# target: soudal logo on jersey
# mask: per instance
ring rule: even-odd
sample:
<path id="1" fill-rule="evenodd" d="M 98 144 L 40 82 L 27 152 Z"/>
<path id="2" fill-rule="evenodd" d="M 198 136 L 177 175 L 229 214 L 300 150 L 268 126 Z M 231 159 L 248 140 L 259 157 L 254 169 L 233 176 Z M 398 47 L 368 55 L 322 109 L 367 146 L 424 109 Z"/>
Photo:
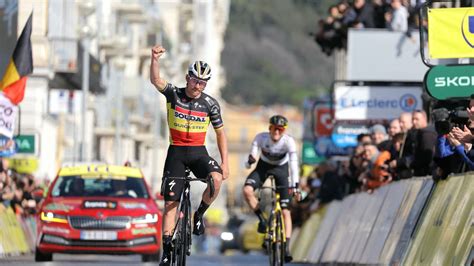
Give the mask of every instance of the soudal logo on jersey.
<path id="1" fill-rule="evenodd" d="M 176 118 L 184 119 L 192 121 L 205 122 L 205 117 L 201 117 L 185 114 L 181 113 L 177 111 L 175 111 L 174 114 Z"/>

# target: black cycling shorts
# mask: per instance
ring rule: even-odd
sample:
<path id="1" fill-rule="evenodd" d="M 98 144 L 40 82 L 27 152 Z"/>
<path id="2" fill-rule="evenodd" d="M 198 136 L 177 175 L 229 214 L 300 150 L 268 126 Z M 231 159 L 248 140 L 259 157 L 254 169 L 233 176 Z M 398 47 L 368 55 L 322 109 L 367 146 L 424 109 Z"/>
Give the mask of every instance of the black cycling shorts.
<path id="1" fill-rule="evenodd" d="M 281 165 L 273 165 L 265 162 L 261 160 L 259 160 L 255 169 L 250 174 L 247 178 L 245 184 L 246 185 L 252 186 L 255 190 L 261 187 L 269 175 L 273 175 L 275 180 L 276 186 L 281 187 L 277 189 L 280 195 L 280 203 L 282 208 L 288 208 L 289 206 L 290 198 L 288 190 L 289 184 L 288 178 L 289 176 L 289 172 L 288 163 Z"/>
<path id="2" fill-rule="evenodd" d="M 222 171 L 219 165 L 214 159 L 209 156 L 205 146 L 178 146 L 170 145 L 168 151 L 165 163 L 163 177 L 185 177 L 185 167 L 187 166 L 197 178 L 206 178 L 212 172 L 217 172 L 222 174 Z M 165 201 L 180 201 L 180 196 L 184 187 L 184 180 L 167 180 L 166 184 L 162 184 L 163 193 Z"/>

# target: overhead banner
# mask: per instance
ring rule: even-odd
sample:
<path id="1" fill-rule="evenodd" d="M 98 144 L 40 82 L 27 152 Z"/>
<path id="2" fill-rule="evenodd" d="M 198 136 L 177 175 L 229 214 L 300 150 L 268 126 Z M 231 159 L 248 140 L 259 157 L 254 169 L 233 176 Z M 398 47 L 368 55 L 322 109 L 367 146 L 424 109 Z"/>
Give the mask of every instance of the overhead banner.
<path id="1" fill-rule="evenodd" d="M 399 117 L 402 112 L 411 112 L 422 107 L 422 87 L 374 86 L 342 86 L 334 88 L 335 110 L 335 120 L 389 120 Z"/>
<path id="2" fill-rule="evenodd" d="M 432 58 L 470 58 L 474 57 L 474 8 L 437 8 L 437 9 L 428 9 L 428 46 L 431 59 Z"/>
<path id="3" fill-rule="evenodd" d="M 0 135 L 2 135 L 9 138 L 12 138 L 14 133 L 14 128 L 18 111 L 18 107 L 10 102 L 11 101 L 2 94 L 4 93 L 0 93 Z"/>

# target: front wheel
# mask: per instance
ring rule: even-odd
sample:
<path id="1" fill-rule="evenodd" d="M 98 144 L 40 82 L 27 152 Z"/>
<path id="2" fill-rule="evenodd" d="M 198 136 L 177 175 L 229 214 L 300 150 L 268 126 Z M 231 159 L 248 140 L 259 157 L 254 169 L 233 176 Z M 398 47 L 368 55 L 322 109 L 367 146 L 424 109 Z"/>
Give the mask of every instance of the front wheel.
<path id="1" fill-rule="evenodd" d="M 175 243 L 174 248 L 176 256 L 176 264 L 174 265 L 181 266 L 186 266 L 186 258 L 190 244 L 189 239 L 190 235 L 189 224 L 190 221 L 187 207 L 186 205 L 183 209 L 179 219 L 177 227 L 178 231 L 178 235 Z"/>
<path id="2" fill-rule="evenodd" d="M 270 261 L 270 265 L 275 266 L 284 266 L 285 250 L 285 241 L 284 237 L 282 217 L 280 213 L 276 213 L 272 222 L 272 232 L 271 236 L 272 236 L 269 240 L 268 246 Z"/>

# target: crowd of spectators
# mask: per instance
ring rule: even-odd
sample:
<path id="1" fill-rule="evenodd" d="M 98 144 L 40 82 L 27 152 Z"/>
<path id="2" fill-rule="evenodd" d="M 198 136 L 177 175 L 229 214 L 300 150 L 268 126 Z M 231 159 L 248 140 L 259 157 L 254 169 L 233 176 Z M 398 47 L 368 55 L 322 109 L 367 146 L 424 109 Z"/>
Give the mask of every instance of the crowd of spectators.
<path id="1" fill-rule="evenodd" d="M 410 30 L 418 27 L 419 20 L 418 11 L 424 0 L 354 0 L 350 2 L 347 0 L 343 0 L 337 4 L 330 6 L 327 18 L 318 20 L 317 30 L 314 36 L 315 40 L 319 45 L 325 54 L 331 55 L 334 49 L 341 49 L 346 47 L 347 33 L 349 28 L 376 28 L 404 32 L 410 36 Z"/>
<path id="2" fill-rule="evenodd" d="M 462 124 L 452 123 L 447 120 L 428 122 L 428 117 L 426 112 L 422 110 L 416 110 L 410 113 L 402 113 L 398 118 L 391 121 L 386 128 L 383 124 L 376 124 L 370 127 L 370 134 L 360 134 L 357 139 L 358 143 L 352 155 L 348 158 L 329 159 L 315 167 L 313 172 L 308 176 L 303 178 L 302 185 L 306 195 L 302 202 L 294 203 L 292 213 L 295 224 L 299 225 L 315 211 L 325 204 L 333 200 L 339 200 L 350 193 L 365 192 L 371 193 L 376 189 L 393 181 L 415 177 L 431 176 L 434 180 L 445 179 L 449 174 L 466 172 L 474 170 L 474 152 L 472 148 L 474 140 L 474 95 L 470 98 L 468 109 L 463 111 L 466 117 Z"/>
<path id="3" fill-rule="evenodd" d="M 9 161 L 5 158 L 0 158 L 0 212 L 4 211 L 6 208 L 11 207 L 16 214 L 20 216 L 28 216 L 36 213 L 39 203 L 43 198 L 43 187 L 37 184 L 33 175 L 16 173 L 13 169 L 9 169 Z"/>

